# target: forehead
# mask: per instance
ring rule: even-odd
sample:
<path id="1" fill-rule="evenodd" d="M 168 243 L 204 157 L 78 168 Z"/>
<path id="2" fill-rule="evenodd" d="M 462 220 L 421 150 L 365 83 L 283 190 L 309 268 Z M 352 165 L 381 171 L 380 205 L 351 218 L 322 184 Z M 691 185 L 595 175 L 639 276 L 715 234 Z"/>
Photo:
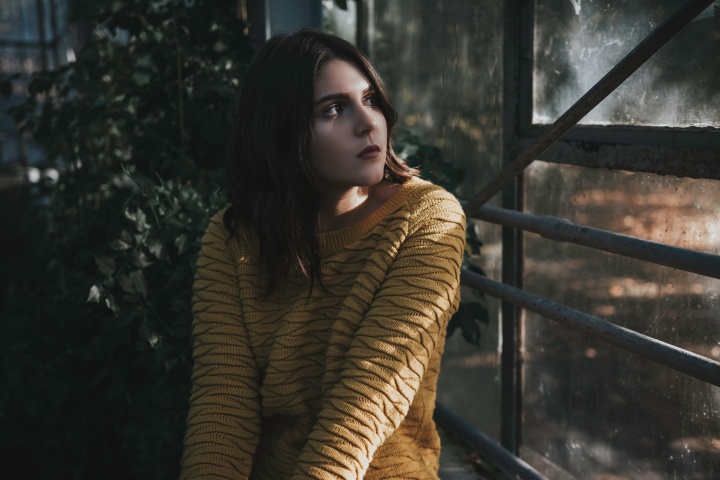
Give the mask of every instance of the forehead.
<path id="1" fill-rule="evenodd" d="M 315 81 L 315 98 L 334 93 L 348 93 L 363 92 L 369 89 L 371 85 L 365 76 L 352 64 L 342 60 L 332 60 L 325 65 L 321 70 Z"/>

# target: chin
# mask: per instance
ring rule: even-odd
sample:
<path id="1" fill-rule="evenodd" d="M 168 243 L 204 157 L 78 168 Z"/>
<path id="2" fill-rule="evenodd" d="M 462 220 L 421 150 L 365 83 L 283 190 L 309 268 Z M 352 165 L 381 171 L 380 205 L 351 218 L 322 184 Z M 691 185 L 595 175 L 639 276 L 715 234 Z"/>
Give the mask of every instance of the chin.
<path id="1" fill-rule="evenodd" d="M 355 186 L 366 187 L 373 186 L 378 184 L 383 181 L 384 175 L 384 168 L 379 169 L 365 172 L 361 175 L 356 176 L 353 183 Z"/>
<path id="2" fill-rule="evenodd" d="M 368 186 L 373 186 L 378 184 L 382 182 L 384 178 L 384 170 L 381 170 L 377 175 L 373 175 L 371 179 L 371 183 L 368 184 Z"/>

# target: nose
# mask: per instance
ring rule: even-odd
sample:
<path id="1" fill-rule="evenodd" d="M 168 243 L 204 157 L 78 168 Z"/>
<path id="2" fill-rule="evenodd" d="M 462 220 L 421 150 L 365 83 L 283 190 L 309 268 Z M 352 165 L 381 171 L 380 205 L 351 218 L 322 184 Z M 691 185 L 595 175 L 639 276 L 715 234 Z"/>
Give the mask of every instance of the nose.
<path id="1" fill-rule="evenodd" d="M 378 115 L 382 115 L 380 112 L 364 106 L 358 110 L 358 116 L 355 129 L 357 135 L 362 136 L 371 133 L 377 129 L 379 124 Z"/>

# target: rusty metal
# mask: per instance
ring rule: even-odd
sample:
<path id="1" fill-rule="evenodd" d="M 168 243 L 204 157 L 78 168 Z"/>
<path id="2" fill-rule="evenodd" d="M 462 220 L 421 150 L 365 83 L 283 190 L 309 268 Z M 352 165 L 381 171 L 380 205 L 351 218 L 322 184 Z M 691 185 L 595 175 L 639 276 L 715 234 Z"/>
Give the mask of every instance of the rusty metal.
<path id="1" fill-rule="evenodd" d="M 715 0 L 688 0 L 653 31 L 558 119 L 537 141 L 534 145 L 526 150 L 509 165 L 492 181 L 477 194 L 465 207 L 465 211 L 470 215 L 506 186 L 531 163 L 585 116 L 591 110 L 602 101 L 676 34 L 704 10 L 712 4 Z"/>
<path id="2" fill-rule="evenodd" d="M 473 217 L 482 220 L 539 234 L 544 237 L 553 240 L 569 242 L 661 265 L 714 278 L 720 279 L 720 256 L 668 245 L 602 230 L 575 224 L 564 219 L 550 216 L 538 216 L 500 208 L 487 206 L 477 209 Z"/>
<path id="3" fill-rule="evenodd" d="M 498 444 L 491 438 L 478 430 L 441 404 L 437 402 L 434 413 L 434 419 L 439 425 L 452 431 L 469 447 L 478 453 L 491 464 L 506 473 L 512 478 L 523 480 L 548 480 L 546 478 L 525 462 Z"/>
<path id="4" fill-rule="evenodd" d="M 500 307 L 503 320 L 501 326 L 502 350 L 500 358 L 500 379 L 501 409 L 500 441 L 504 448 L 517 455 L 522 438 L 522 362 L 521 349 L 522 334 L 521 309 L 511 303 L 503 302 Z M 515 85 L 519 80 L 520 65 L 514 62 L 505 61 L 503 75 L 504 87 L 503 96 L 503 165 L 511 164 L 516 154 L 517 137 L 515 135 L 519 123 Z M 526 9 L 532 2 L 506 1 L 503 8 L 503 54 L 506 59 L 511 59 L 519 46 L 528 43 L 532 34 L 532 28 L 527 28 L 531 20 Z M 523 256 L 523 234 L 513 228 L 502 228 L 502 281 L 518 288 L 522 288 Z M 506 188 L 502 194 L 502 207 L 510 209 L 523 210 L 523 197 L 522 174 L 511 188 Z"/>
<path id="5" fill-rule="evenodd" d="M 570 308 L 566 306 L 495 281 L 468 271 L 461 271 L 461 283 L 508 302 L 510 302 L 567 326 L 592 335 L 616 346 L 713 385 L 720 386 L 720 362 L 715 361 L 694 353 L 623 327 L 619 326 L 600 318 Z"/>
<path id="6" fill-rule="evenodd" d="M 369 55 L 369 40 L 368 21 L 371 17 L 366 16 L 366 0 L 356 0 L 356 22 L 355 45 L 367 55 Z"/>
<path id="7" fill-rule="evenodd" d="M 715 134 L 715 140 L 718 144 L 718 149 L 700 148 L 672 148 L 651 146 L 611 144 L 589 140 L 591 135 L 587 135 L 588 140 L 570 141 L 565 137 L 547 150 L 538 160 L 555 163 L 574 165 L 591 168 L 616 169 L 682 177 L 720 180 L 720 132 Z M 520 141 L 521 146 L 528 146 L 533 142 L 530 140 Z M 643 144 L 642 136 L 639 131 L 635 139 Z M 666 133 L 662 131 L 653 133 Z M 699 140 L 706 136 L 702 135 Z"/>

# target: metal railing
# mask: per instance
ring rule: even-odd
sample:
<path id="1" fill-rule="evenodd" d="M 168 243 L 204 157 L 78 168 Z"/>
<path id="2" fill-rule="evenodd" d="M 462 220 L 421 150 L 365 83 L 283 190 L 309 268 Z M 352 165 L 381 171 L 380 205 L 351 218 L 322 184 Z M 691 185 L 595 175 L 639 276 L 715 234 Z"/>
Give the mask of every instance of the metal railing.
<path id="1" fill-rule="evenodd" d="M 502 283 L 496 282 L 485 277 L 468 271 L 463 271 L 461 277 L 463 284 L 469 286 L 507 302 L 509 302 L 575 329 L 580 330 L 636 354 L 643 356 L 661 364 L 714 385 L 720 386 L 720 362 L 715 361 L 694 353 L 620 326 L 595 316 L 584 313 L 566 306 Z"/>
<path id="2" fill-rule="evenodd" d="M 715 278 L 720 278 L 720 256 L 702 253 L 574 224 L 562 219 L 530 215 L 510 210 L 482 206 L 489 200 L 511 183 L 541 154 L 549 148 L 621 84 L 674 36 L 714 2 L 714 0 L 688 0 L 662 23 L 542 134 L 538 140 L 505 168 L 464 207 L 467 217 L 491 222 L 515 229 L 533 232 L 554 240 L 572 242 L 589 247 L 621 255 Z M 581 330 L 603 340 L 668 367 L 720 387 L 720 363 L 697 354 L 524 291 L 507 284 L 496 282 L 468 271 L 463 271 L 461 275 L 462 283 L 502 300 L 506 303 L 529 310 L 573 328 Z M 544 477 L 510 452 L 438 404 L 436 411 L 436 421 L 452 431 L 486 460 L 514 478 L 535 480 Z M 503 373 L 515 371 L 516 365 L 503 366 Z M 503 363 L 513 360 L 514 356 L 503 356 Z M 515 343 L 503 340 L 504 349 L 509 343 L 515 349 Z"/>
<path id="3" fill-rule="evenodd" d="M 671 246 L 660 243 L 589 227 L 575 224 L 564 219 L 548 216 L 538 216 L 500 208 L 486 206 L 476 210 L 473 218 L 535 233 L 552 240 L 570 242 L 608 252 L 714 278 L 720 279 L 720 256 L 699 252 L 689 249 Z"/>
<path id="4" fill-rule="evenodd" d="M 437 404 L 434 413 L 434 418 L 437 423 L 450 430 L 460 437 L 467 446 L 477 451 L 483 452 L 484 457 L 506 474 L 512 477 L 527 480 L 547 480 L 546 478 L 525 462 L 514 455 L 495 442 L 492 438 L 475 429 L 462 419 L 441 404 Z"/>

